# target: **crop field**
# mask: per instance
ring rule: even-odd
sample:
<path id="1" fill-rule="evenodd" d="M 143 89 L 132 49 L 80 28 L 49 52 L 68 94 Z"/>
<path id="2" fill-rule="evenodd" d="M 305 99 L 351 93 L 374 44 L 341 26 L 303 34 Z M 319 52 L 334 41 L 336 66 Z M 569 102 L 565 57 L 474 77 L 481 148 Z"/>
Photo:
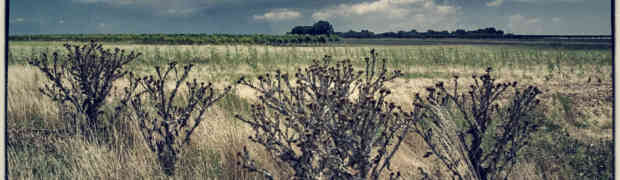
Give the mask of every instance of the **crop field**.
<path id="1" fill-rule="evenodd" d="M 154 66 L 165 66 L 171 62 L 196 65 L 188 78 L 213 83 L 217 90 L 233 85 L 232 90 L 205 113 L 204 119 L 194 134 L 188 150 L 180 158 L 175 179 L 263 179 L 260 175 L 240 169 L 238 153 L 246 146 L 255 156 L 257 163 L 274 173 L 275 179 L 286 179 L 292 171 L 284 169 L 264 148 L 247 138 L 254 133 L 250 126 L 235 118 L 235 114 L 250 115 L 251 104 L 259 102 L 258 93 L 251 88 L 235 85 L 239 78 L 255 80 L 260 76 L 278 70 L 291 74 L 310 65 L 314 61 L 329 55 L 333 61 L 351 60 L 356 70 L 364 70 L 364 59 L 373 48 L 380 59 L 386 59 L 388 70 L 401 70 L 403 75 L 385 85 L 393 91 L 386 99 L 406 109 L 411 109 L 415 93 L 427 94 L 426 89 L 440 81 L 450 82 L 454 76 L 460 76 L 464 87 L 473 84 L 472 75 L 484 73 L 487 68 L 493 68 L 492 74 L 500 82 L 519 81 L 518 87 L 536 86 L 543 92 L 540 96 L 540 128 L 530 137 L 531 141 L 518 155 L 518 160 L 508 179 L 599 179 L 613 176 L 613 139 L 612 48 L 602 46 L 579 48 L 524 44 L 510 44 L 488 45 L 482 44 L 402 45 L 329 43 L 316 46 L 277 46 L 242 44 L 212 45 L 157 45 L 105 42 L 103 48 L 115 48 L 143 53 L 126 67 L 137 75 L 155 74 Z M 9 178 L 14 179 L 169 179 L 159 168 L 157 161 L 143 141 L 136 121 L 105 115 L 116 126 L 125 127 L 125 131 L 113 132 L 111 145 L 92 143 L 75 136 L 67 136 L 60 132 L 68 126 L 62 119 L 57 104 L 38 90 L 50 80 L 35 67 L 28 64 L 28 60 L 43 53 L 51 54 L 57 50 L 62 56 L 66 51 L 60 41 L 9 41 L 7 120 Z M 440 164 L 438 158 L 423 158 L 428 151 L 423 138 L 410 132 L 392 161 L 391 169 L 398 170 L 405 179 L 421 179 L 419 167 L 438 179 L 449 177 L 450 173 Z M 116 82 L 118 89 L 112 90 L 112 96 L 103 111 L 113 110 L 122 95 L 122 88 L 130 85 L 126 77 Z"/>

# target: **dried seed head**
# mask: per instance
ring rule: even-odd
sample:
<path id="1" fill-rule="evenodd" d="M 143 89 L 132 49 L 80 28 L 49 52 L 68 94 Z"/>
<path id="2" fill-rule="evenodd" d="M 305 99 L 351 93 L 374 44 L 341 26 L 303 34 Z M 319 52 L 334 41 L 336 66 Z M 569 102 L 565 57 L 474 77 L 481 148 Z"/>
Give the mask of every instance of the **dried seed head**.
<path id="1" fill-rule="evenodd" d="M 534 87 L 534 91 L 536 94 L 540 94 L 543 92 L 541 91 L 536 87 Z"/>
<path id="2" fill-rule="evenodd" d="M 243 75 L 238 81 L 237 79 L 237 82 L 235 83 L 240 84 L 244 81 L 244 79 Z"/>

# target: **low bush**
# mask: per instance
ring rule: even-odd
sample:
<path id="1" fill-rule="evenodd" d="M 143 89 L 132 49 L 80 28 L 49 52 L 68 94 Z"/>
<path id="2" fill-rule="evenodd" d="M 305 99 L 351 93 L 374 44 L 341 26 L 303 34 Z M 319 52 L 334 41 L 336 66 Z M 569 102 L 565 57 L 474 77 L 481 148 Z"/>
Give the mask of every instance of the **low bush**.
<path id="1" fill-rule="evenodd" d="M 182 72 L 178 69 L 177 64 L 173 62 L 165 69 L 155 66 L 156 74 L 143 77 L 134 77 L 133 73 L 130 76 L 130 86 L 125 89 L 126 97 L 121 104 L 129 103 L 135 114 L 136 118 L 139 122 L 139 128 L 149 148 L 152 152 L 156 153 L 161 167 L 166 175 L 170 176 L 174 175 L 178 157 L 184 146 L 188 145 L 192 134 L 201 122 L 207 109 L 231 90 L 231 87 L 227 87 L 219 94 L 213 87 L 212 83 L 199 82 L 195 79 L 189 82 L 185 82 L 193 66 L 192 63 L 183 67 Z M 167 84 L 172 78 L 174 86 L 172 90 L 168 92 Z M 185 83 L 186 94 L 179 94 L 181 85 Z"/>
<path id="2" fill-rule="evenodd" d="M 355 71 L 350 61 L 342 61 L 332 65 L 331 58 L 327 56 L 321 60 L 316 60 L 304 70 L 298 69 L 293 78 L 277 70 L 274 75 L 268 73 L 258 77 L 257 84 L 243 78 L 238 83 L 256 90 L 260 94 L 259 101 L 251 106 L 251 114 L 249 118 L 238 115 L 236 117 L 250 126 L 255 132 L 250 140 L 261 145 L 269 152 L 274 155 L 277 162 L 290 168 L 297 179 L 378 179 L 384 170 L 389 169 L 390 162 L 409 130 L 413 122 L 404 118 L 395 110 L 399 108 L 385 99 L 391 92 L 384 84 L 402 75 L 400 71 L 388 72 L 385 66 L 385 59 L 379 62 L 373 49 L 370 57 L 365 59 L 366 65 L 365 71 Z M 272 179 L 272 173 L 257 166 L 251 158 L 245 147 L 239 155 L 242 160 L 241 165 L 250 171 L 259 172 Z M 392 172 L 389 178 L 397 178 L 401 174 Z"/>
<path id="3" fill-rule="evenodd" d="M 123 50 L 116 48 L 114 50 L 108 49 L 104 49 L 101 44 L 91 41 L 90 43 L 82 46 L 66 44 L 64 46 L 68 53 L 62 57 L 58 52 L 54 52 L 51 56 L 44 54 L 29 60 L 29 64 L 33 65 L 43 72 L 49 81 L 40 89 L 41 93 L 58 103 L 61 108 L 61 116 L 74 134 L 80 132 L 86 137 L 91 138 L 97 136 L 105 135 L 109 128 L 104 126 L 107 122 L 101 122 L 102 108 L 105 104 L 111 91 L 115 89 L 114 82 L 124 77 L 128 72 L 123 67 L 135 59 L 142 54 L 134 52 L 127 53 Z M 96 133 L 102 133 L 99 135 L 93 134 Z M 111 121 L 106 124 L 112 124 Z M 110 121 L 115 119 L 111 118 Z"/>
<path id="4" fill-rule="evenodd" d="M 413 104 L 424 108 L 423 120 L 415 122 L 415 132 L 423 137 L 430 150 L 429 154 L 435 155 L 452 174 L 457 179 L 504 179 L 508 177 L 517 161 L 520 150 L 529 143 L 531 134 L 536 131 L 541 118 L 536 108 L 539 103 L 537 96 L 542 93 L 537 87 L 531 86 L 524 89 L 517 88 L 517 82 L 505 83 L 495 83 L 496 78 L 491 77 L 491 68 L 488 68 L 485 74 L 479 77 L 473 76 L 474 82 L 466 93 L 459 92 L 458 76 L 454 76 L 454 83 L 452 89 L 445 86 L 443 82 L 439 82 L 433 87 L 427 88 L 428 94 L 424 99 L 418 93 Z M 510 89 L 514 90 L 514 94 L 506 94 Z"/>

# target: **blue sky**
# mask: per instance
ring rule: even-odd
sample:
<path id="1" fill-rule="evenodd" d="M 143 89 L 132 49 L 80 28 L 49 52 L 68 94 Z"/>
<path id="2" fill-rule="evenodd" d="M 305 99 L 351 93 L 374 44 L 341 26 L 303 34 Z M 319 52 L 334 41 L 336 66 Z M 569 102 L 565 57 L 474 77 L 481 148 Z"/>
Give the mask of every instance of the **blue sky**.
<path id="1" fill-rule="evenodd" d="M 80 0 L 12 0 L 9 6 L 9 34 L 107 33 L 178 33 L 283 34 L 296 25 L 310 25 L 319 20 L 326 20 L 333 24 L 336 31 L 342 31 L 367 29 L 374 32 L 380 32 L 417 29 L 417 31 L 466 29 L 471 30 L 488 27 L 495 27 L 508 33 L 523 34 L 570 34 L 574 35 L 589 34 L 611 34 L 611 1 L 607 0 L 259 0 Z"/>

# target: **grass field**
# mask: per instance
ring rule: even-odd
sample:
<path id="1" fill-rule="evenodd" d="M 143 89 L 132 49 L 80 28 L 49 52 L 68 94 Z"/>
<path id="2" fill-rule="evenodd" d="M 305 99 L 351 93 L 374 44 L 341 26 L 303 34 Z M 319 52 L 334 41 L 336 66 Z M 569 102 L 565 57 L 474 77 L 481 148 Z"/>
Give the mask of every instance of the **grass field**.
<path id="1" fill-rule="evenodd" d="M 600 173 L 613 172 L 613 150 L 606 146 L 612 142 L 612 103 L 612 50 L 608 48 L 571 48 L 518 45 L 364 45 L 336 44 L 313 47 L 290 47 L 251 45 L 141 45 L 121 43 L 104 43 L 104 47 L 138 51 L 144 54 L 129 66 L 137 74 L 153 73 L 153 65 L 164 65 L 172 61 L 197 64 L 191 77 L 214 82 L 219 89 L 231 85 L 241 76 L 252 77 L 279 69 L 289 72 L 305 67 L 313 60 L 328 55 L 336 60 L 351 59 L 361 70 L 364 57 L 368 56 L 370 49 L 376 49 L 380 57 L 387 59 L 389 68 L 402 70 L 405 76 L 387 85 L 396 91 L 388 98 L 400 105 L 410 107 L 414 94 L 439 81 L 449 81 L 452 76 L 468 77 L 475 73 L 480 75 L 488 67 L 492 67 L 500 81 L 519 81 L 520 85 L 537 85 L 543 92 L 541 99 L 547 124 L 535 135 L 531 145 L 523 152 L 526 156 L 520 161 L 512 178 L 517 179 L 576 179 L 600 177 Z M 119 135 L 115 138 L 124 145 L 108 146 L 87 143 L 79 138 L 59 136 L 56 132 L 64 127 L 64 123 L 58 117 L 58 106 L 37 91 L 47 79 L 36 69 L 27 64 L 27 58 L 40 54 L 61 50 L 63 42 L 43 42 L 19 41 L 9 43 L 8 94 L 7 125 L 9 144 L 8 150 L 9 178 L 14 179 L 165 179 L 152 155 L 144 144 L 137 130 L 129 131 L 136 137 Z M 258 154 L 259 162 L 280 177 L 285 175 L 261 147 L 251 143 L 246 137 L 252 133 L 250 128 L 233 117 L 235 113 L 248 113 L 249 104 L 256 101 L 256 94 L 251 89 L 236 87 L 231 94 L 211 108 L 194 138 L 190 151 L 183 155 L 176 179 L 255 179 L 260 177 L 244 172 L 237 167 L 235 154 L 247 145 L 253 153 Z M 422 167 L 438 176 L 447 175 L 433 159 L 424 159 L 425 146 L 421 138 L 411 134 L 393 160 L 393 168 L 401 171 L 407 180 L 419 177 L 417 168 Z M 600 153 L 602 160 L 598 164 L 579 163 L 585 161 L 594 162 L 592 152 Z M 127 85 L 127 80 L 121 80 L 119 86 Z M 135 128 L 135 122 L 127 122 L 131 127 Z M 549 158 L 555 154 L 559 158 Z"/>

